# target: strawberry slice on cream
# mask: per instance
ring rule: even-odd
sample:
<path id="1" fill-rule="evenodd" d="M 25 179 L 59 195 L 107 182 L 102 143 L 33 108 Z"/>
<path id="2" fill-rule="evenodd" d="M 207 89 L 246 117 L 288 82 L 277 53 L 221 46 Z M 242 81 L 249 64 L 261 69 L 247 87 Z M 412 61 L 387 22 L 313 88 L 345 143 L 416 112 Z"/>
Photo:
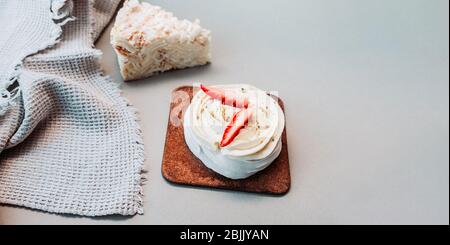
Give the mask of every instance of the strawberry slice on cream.
<path id="1" fill-rule="evenodd" d="M 222 104 L 232 106 L 238 108 L 248 108 L 249 102 L 247 97 L 237 95 L 236 93 L 231 93 L 231 92 L 216 88 L 209 87 L 202 84 L 200 87 L 207 95 L 214 99 L 221 101 Z"/>
<path id="2" fill-rule="evenodd" d="M 233 141 L 239 133 L 241 129 L 245 127 L 252 116 L 254 110 L 250 108 L 245 108 L 247 109 L 242 109 L 237 112 L 233 117 L 231 122 L 230 123 L 226 128 L 223 135 L 222 140 L 220 144 L 220 147 L 225 147 L 232 143 Z"/>

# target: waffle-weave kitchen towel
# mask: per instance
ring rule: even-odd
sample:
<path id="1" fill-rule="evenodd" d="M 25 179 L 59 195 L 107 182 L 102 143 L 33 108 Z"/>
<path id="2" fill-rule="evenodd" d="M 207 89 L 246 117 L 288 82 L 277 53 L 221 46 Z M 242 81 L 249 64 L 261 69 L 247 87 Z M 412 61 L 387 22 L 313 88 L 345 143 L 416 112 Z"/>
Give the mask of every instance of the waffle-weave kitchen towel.
<path id="1" fill-rule="evenodd" d="M 93 47 L 93 43 L 113 16 L 121 0 L 0 0 L 0 22 L 2 26 L 0 43 L 0 203 L 23 206 L 55 213 L 63 213 L 90 216 L 98 216 L 114 214 L 131 215 L 143 212 L 142 201 L 141 177 L 144 160 L 141 132 L 135 116 L 135 112 L 121 95 L 118 86 L 108 77 L 103 75 L 98 62 L 101 52 Z"/>

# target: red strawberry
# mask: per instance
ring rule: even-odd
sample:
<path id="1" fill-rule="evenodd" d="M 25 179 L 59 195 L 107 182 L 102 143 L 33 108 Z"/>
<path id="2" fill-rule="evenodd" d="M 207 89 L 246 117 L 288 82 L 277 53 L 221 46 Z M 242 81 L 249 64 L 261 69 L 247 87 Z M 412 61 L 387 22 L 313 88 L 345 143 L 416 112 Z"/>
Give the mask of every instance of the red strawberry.
<path id="1" fill-rule="evenodd" d="M 220 89 L 208 87 L 203 85 L 200 85 L 201 89 L 209 96 L 214 99 L 221 101 L 222 104 L 231 106 L 239 108 L 247 108 L 249 104 L 248 99 L 248 98 L 242 96 L 240 97 L 235 94 L 231 93 L 228 93 Z"/>
<path id="2" fill-rule="evenodd" d="M 220 147 L 225 147 L 232 143 L 232 142 L 239 133 L 241 129 L 245 127 L 247 124 L 250 118 L 253 114 L 253 109 L 242 109 L 235 113 L 234 115 L 231 122 L 230 123 L 225 130 L 220 145 Z"/>

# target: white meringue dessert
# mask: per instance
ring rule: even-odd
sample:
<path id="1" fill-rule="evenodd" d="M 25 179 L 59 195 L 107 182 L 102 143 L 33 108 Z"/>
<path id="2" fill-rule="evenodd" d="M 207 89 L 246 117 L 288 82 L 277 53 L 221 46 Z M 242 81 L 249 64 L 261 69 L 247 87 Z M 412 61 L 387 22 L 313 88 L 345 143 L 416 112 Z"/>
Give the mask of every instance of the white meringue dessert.
<path id="1" fill-rule="evenodd" d="M 284 130 L 285 122 L 284 113 L 276 100 L 265 92 L 252 86 L 243 84 L 208 87 L 201 85 L 201 89 L 195 87 L 193 98 L 185 113 L 183 124 L 186 143 L 193 154 L 202 161 L 205 166 L 217 173 L 231 179 L 245 179 L 268 167 L 281 153 L 282 145 L 281 137 Z"/>
<path id="2" fill-rule="evenodd" d="M 180 69 L 202 65 L 209 63 L 211 58 L 210 47 L 211 37 L 209 31 L 201 27 L 198 20 L 191 22 L 187 20 L 180 20 L 172 15 L 172 13 L 164 11 L 161 7 L 155 6 L 145 2 L 140 4 L 138 0 L 127 0 L 117 14 L 116 20 L 111 32 L 111 43 L 117 54 L 121 73 L 124 80 L 133 80 L 147 77 L 159 72 L 162 72 L 174 69 Z"/>

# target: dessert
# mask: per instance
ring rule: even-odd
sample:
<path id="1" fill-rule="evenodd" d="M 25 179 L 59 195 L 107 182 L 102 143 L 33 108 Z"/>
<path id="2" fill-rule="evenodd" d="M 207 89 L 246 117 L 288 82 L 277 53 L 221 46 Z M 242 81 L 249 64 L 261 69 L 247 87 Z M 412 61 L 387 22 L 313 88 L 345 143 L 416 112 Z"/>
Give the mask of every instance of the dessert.
<path id="1" fill-rule="evenodd" d="M 210 49 L 210 43 L 211 39 L 209 31 L 201 27 L 198 20 L 191 22 L 187 20 L 180 20 L 174 17 L 172 13 L 164 11 L 162 8 L 146 3 L 141 3 L 137 0 L 127 0 L 124 4 L 123 8 L 119 10 L 114 26 L 111 32 L 111 43 L 118 56 L 120 70 L 124 80 L 131 80 L 138 79 L 150 76 L 158 72 L 162 72 L 174 69 L 180 69 L 202 65 L 209 63 L 211 58 Z"/>
<path id="2" fill-rule="evenodd" d="M 282 149 L 282 142 L 281 138 L 285 125 L 285 120 L 283 111 L 276 100 L 265 92 L 250 85 L 239 84 L 237 85 L 207 86 L 201 85 L 199 91 L 194 93 L 192 101 L 186 111 L 183 124 L 185 141 L 191 152 L 207 167 L 217 173 L 230 179 L 245 179 L 265 169 L 279 156 Z"/>
<path id="3" fill-rule="evenodd" d="M 199 87 L 183 86 L 174 89 L 171 94 L 171 98 L 164 150 L 161 167 L 161 173 L 165 180 L 172 184 L 179 185 L 247 192 L 274 195 L 285 195 L 290 189 L 291 183 L 287 133 L 285 128 L 281 137 L 281 152 L 277 158 L 265 169 L 245 179 L 231 179 L 223 176 L 211 170 L 197 157 L 192 152 L 186 143 L 185 127 L 183 127 L 186 112 L 191 103 L 193 96 L 198 93 Z M 271 94 L 283 111 L 285 106 L 282 100 Z M 232 104 L 238 104 L 236 99 L 236 103 L 228 102 Z M 222 98 L 221 95 L 216 98 Z M 250 119 L 249 123 L 253 123 Z"/>

